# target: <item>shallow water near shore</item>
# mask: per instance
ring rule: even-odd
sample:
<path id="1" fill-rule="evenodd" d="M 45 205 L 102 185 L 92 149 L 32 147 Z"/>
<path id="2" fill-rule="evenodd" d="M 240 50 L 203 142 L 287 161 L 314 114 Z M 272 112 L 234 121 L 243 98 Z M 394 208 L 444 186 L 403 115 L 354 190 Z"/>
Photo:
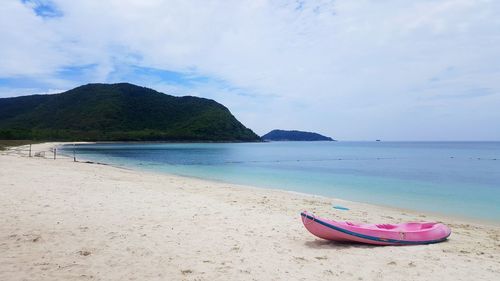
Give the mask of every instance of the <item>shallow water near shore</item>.
<path id="1" fill-rule="evenodd" d="M 66 154 L 72 154 L 74 149 L 78 158 L 132 168 L 264 187 L 274 188 L 364 202 L 465 217 L 500 221 L 500 142 L 271 142 L 267 143 L 123 143 L 67 145 L 62 148 Z"/>

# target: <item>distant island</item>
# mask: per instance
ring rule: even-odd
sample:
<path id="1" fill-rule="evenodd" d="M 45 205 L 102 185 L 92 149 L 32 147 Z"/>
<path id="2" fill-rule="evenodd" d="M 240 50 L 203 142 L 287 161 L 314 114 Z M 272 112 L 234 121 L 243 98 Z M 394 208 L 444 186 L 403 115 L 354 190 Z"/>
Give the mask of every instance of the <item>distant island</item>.
<path id="1" fill-rule="evenodd" d="M 0 139 L 14 139 L 78 141 L 212 141 L 223 142 L 260 141 L 260 137 L 237 120 L 226 107 L 213 100 L 191 96 L 177 97 L 161 93 L 151 89 L 127 83 L 116 84 L 87 84 L 59 94 L 47 95 L 34 95 L 0 99 Z"/>
<path id="2" fill-rule="evenodd" d="M 272 131 L 262 136 L 262 139 L 266 141 L 336 141 L 331 138 L 317 133 L 293 130 L 272 130 Z"/>

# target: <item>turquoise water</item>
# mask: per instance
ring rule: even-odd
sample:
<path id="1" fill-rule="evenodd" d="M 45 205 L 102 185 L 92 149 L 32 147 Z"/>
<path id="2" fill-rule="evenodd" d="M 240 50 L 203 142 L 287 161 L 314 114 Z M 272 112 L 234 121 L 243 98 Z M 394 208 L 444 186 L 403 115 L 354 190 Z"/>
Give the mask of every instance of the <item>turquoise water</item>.
<path id="1" fill-rule="evenodd" d="M 272 142 L 268 143 L 211 143 L 169 144 L 162 143 L 140 144 L 123 143 L 103 144 L 84 144 L 75 146 L 77 158 L 107 163 L 126 167 L 223 181 L 328 196 L 350 200 L 467 217 L 500 221 L 500 142 Z M 65 146 L 66 153 L 72 153 L 72 146 Z"/>

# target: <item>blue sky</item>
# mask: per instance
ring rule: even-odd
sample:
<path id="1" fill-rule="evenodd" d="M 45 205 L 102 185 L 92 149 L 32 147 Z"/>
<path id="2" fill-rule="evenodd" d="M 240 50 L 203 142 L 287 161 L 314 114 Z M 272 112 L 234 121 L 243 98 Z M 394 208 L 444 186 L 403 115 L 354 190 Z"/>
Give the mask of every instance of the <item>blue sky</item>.
<path id="1" fill-rule="evenodd" d="M 90 82 L 130 82 L 175 95 L 192 95 L 215 99 L 227 106 L 240 121 L 261 135 L 274 128 L 316 131 L 343 140 L 500 140 L 500 17 L 500 2 L 491 0 L 353 1 L 346 0 L 294 1 L 243 0 L 239 1 L 142 0 L 5 0 L 0 7 L 0 97 L 59 92 Z"/>

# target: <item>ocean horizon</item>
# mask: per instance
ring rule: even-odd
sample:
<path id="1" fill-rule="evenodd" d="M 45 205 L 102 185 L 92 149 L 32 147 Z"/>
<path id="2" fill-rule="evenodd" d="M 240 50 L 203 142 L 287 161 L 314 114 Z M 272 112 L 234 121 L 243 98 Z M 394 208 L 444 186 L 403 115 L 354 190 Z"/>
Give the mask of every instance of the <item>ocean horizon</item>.
<path id="1" fill-rule="evenodd" d="M 253 143 L 107 143 L 64 145 L 62 149 L 64 153 L 71 154 L 75 151 L 77 159 L 99 162 L 129 168 L 267 188 L 277 189 L 420 211 L 476 219 L 500 221 L 500 142 L 486 141 L 482 142 L 446 141 L 439 142 L 423 141 L 416 142 L 404 141 L 386 142 L 340 141 L 336 142 L 275 142 Z"/>

